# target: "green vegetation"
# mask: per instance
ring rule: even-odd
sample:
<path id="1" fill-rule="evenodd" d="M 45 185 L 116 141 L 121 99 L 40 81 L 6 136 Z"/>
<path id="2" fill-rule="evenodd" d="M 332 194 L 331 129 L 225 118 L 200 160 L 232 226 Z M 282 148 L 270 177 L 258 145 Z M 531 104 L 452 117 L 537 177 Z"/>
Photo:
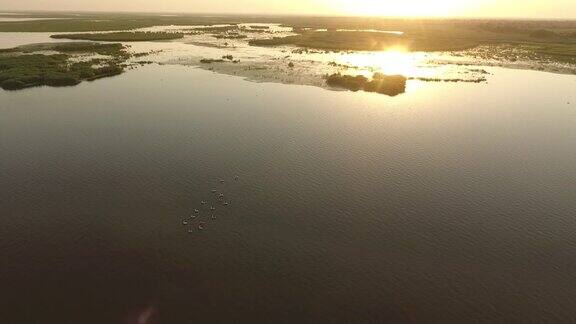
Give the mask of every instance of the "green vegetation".
<path id="1" fill-rule="evenodd" d="M 127 31 L 145 27 L 174 25 L 179 26 L 204 26 L 187 30 L 185 34 L 192 33 L 196 34 L 209 33 L 220 39 L 239 39 L 246 38 L 244 31 L 252 33 L 271 33 L 270 28 L 259 23 L 272 23 L 293 28 L 298 35 L 268 40 L 253 40 L 250 44 L 258 46 L 293 45 L 305 48 L 313 48 L 332 51 L 351 50 L 380 50 L 392 47 L 402 47 L 412 51 L 457 51 L 475 48 L 479 45 L 502 46 L 509 46 L 534 51 L 524 57 L 532 58 L 531 54 L 551 62 L 576 62 L 576 21 L 544 20 L 404 19 L 336 17 L 257 16 L 225 15 L 220 16 L 190 15 L 165 16 L 150 14 L 127 14 L 93 13 L 80 14 L 64 13 L 31 13 L 18 16 L 22 18 L 58 18 L 46 20 L 0 22 L 0 32 L 78 32 L 101 31 Z M 173 39 L 183 37 L 175 33 L 165 36 L 145 35 L 114 33 L 106 36 L 91 35 L 81 39 L 107 41 L 129 41 Z M 380 32 L 369 32 L 369 30 L 382 31 L 401 31 L 403 35 L 388 34 Z M 494 56 L 503 56 L 494 49 Z M 328 32 L 315 32 L 323 28 Z M 68 36 L 77 40 L 80 36 Z"/>
<path id="2" fill-rule="evenodd" d="M 478 45 L 479 43 L 471 40 L 453 39 L 434 37 L 436 38 L 417 38 L 404 35 L 372 32 L 354 31 L 330 31 L 328 32 L 309 32 L 298 35 L 279 38 L 249 41 L 251 45 L 262 46 L 293 45 L 328 50 L 363 50 L 374 51 L 383 50 L 396 47 L 404 48 L 413 51 L 453 51 L 469 49 Z"/>
<path id="3" fill-rule="evenodd" d="M 125 30 L 148 27 L 148 24 L 136 21 L 128 20 L 111 20 L 67 19 L 55 19 L 53 20 L 39 20 L 31 21 L 9 22 L 0 22 L 0 32 L 77 32 L 100 31 Z"/>
<path id="4" fill-rule="evenodd" d="M 400 31 L 413 34 L 423 33 L 438 34 L 445 33 L 451 35 L 460 33 L 469 34 L 472 30 L 472 37 L 489 38 L 519 38 L 530 39 L 533 32 L 543 30 L 554 33 L 558 37 L 574 38 L 573 34 L 576 33 L 576 21 L 542 20 L 505 20 L 467 19 L 404 19 L 353 17 L 316 17 L 276 16 L 264 17 L 260 16 L 234 15 L 211 16 L 201 15 L 189 15 L 165 16 L 154 14 L 89 13 L 80 14 L 76 13 L 22 13 L 18 18 L 56 18 L 58 19 L 8 22 L 0 22 L 0 32 L 73 32 L 127 30 L 146 27 L 174 25 L 179 26 L 204 25 L 199 31 L 210 32 L 223 32 L 239 28 L 238 23 L 245 23 L 250 24 L 248 28 L 265 30 L 270 28 L 257 23 L 274 23 L 293 28 L 298 32 L 302 32 L 312 29 L 325 29 L 332 31 L 341 29 L 354 30 L 377 30 Z M 230 26 L 209 26 L 211 25 L 232 25 Z"/>
<path id="5" fill-rule="evenodd" d="M 0 53 L 32 53 L 40 51 L 55 51 L 63 53 L 88 53 L 112 56 L 117 57 L 126 57 L 130 55 L 125 51 L 125 47 L 121 44 L 116 43 L 114 44 L 103 44 L 87 42 L 70 42 L 68 43 L 49 43 L 25 45 L 14 48 L 6 49 L 0 49 Z"/>
<path id="6" fill-rule="evenodd" d="M 117 32 L 113 33 L 97 33 L 75 34 L 62 34 L 52 35 L 51 38 L 58 39 L 88 40 L 93 41 L 111 41 L 116 42 L 120 41 L 127 42 L 150 41 L 163 40 L 170 40 L 183 38 L 184 34 L 182 33 L 153 32 L 152 32 Z"/>
<path id="7" fill-rule="evenodd" d="M 14 90 L 45 85 L 56 87 L 77 85 L 84 80 L 91 80 L 121 74 L 123 70 L 123 63 L 129 56 L 121 44 L 101 44 L 81 42 L 77 43 L 45 44 L 28 45 L 0 51 L 0 88 L 7 90 Z M 81 61 L 73 59 L 75 54 L 98 54 L 111 56 L 105 59 L 97 58 Z M 57 51 L 61 54 L 46 55 L 35 53 L 39 51 Z"/>
<path id="8" fill-rule="evenodd" d="M 123 72 L 122 67 L 113 63 L 110 63 L 103 66 L 96 66 L 103 61 L 95 59 L 88 62 L 81 62 L 71 63 L 69 55 L 63 54 L 46 55 L 38 54 L 22 55 L 0 57 L 0 87 L 6 90 L 14 90 L 44 85 L 56 87 L 77 85 L 83 80 L 90 80 L 119 74 Z"/>
<path id="9" fill-rule="evenodd" d="M 346 89 L 353 91 L 357 91 L 362 90 L 368 92 L 374 92 L 391 96 L 395 96 L 404 93 L 406 88 L 406 77 L 399 75 L 392 75 L 390 76 L 379 73 L 375 73 L 371 81 L 364 76 L 360 75 L 356 76 L 344 75 L 337 73 L 338 74 L 333 74 L 327 77 L 326 82 L 328 86 Z"/>
<path id="10" fill-rule="evenodd" d="M 336 51 L 359 50 L 374 51 L 398 48 L 410 51 L 421 51 L 425 52 L 442 51 L 461 51 L 475 48 L 480 45 L 508 45 L 528 53 L 527 57 L 534 59 L 543 59 L 551 61 L 570 63 L 576 63 L 576 38 L 572 38 L 572 33 L 566 33 L 562 34 L 549 31 L 537 30 L 519 33 L 487 32 L 480 29 L 464 28 L 456 29 L 445 28 L 447 29 L 410 31 L 403 34 L 398 34 L 362 31 L 332 31 L 324 32 L 310 31 L 297 35 L 285 37 L 249 41 L 252 46 L 269 46 L 294 45 L 303 48 L 310 48 Z"/>
<path id="11" fill-rule="evenodd" d="M 37 18 L 44 17 L 53 19 L 47 20 L 13 21 L 14 22 L 0 22 L 0 32 L 79 32 L 102 31 L 123 31 L 156 26 L 161 26 L 174 25 L 181 26 L 202 25 L 227 24 L 232 23 L 236 20 L 243 20 L 247 22 L 259 22 L 262 18 L 252 17 L 254 18 L 246 17 L 240 19 L 230 16 L 215 17 L 190 15 L 169 16 L 165 16 L 150 14 L 90 13 L 81 14 L 73 13 L 46 13 L 42 15 L 34 14 L 27 14 L 19 15 L 19 18 Z"/>

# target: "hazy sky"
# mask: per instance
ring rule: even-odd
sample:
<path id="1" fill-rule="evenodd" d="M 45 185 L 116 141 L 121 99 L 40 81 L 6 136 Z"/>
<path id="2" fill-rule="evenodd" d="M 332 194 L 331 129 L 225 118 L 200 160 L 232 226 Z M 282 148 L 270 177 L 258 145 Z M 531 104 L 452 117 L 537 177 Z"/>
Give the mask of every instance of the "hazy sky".
<path id="1" fill-rule="evenodd" d="M 0 10 L 48 10 L 125 11 L 154 11 L 216 13 L 262 13 L 285 14 L 340 15 L 408 16 L 452 16 L 475 17 L 518 17 L 541 18 L 576 18 L 576 0 L 396 0 L 392 1 L 386 0 L 0 0 Z"/>

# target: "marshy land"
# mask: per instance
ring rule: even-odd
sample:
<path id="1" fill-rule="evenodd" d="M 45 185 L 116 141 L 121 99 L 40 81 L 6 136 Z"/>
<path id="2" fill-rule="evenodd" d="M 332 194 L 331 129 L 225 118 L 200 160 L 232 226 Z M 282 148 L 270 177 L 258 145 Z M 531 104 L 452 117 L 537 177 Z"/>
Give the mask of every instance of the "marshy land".
<path id="1" fill-rule="evenodd" d="M 123 73 L 125 61 L 132 57 L 145 57 L 147 53 L 169 52 L 171 47 L 180 44 L 235 51 L 236 60 L 220 58 L 229 54 L 221 51 L 208 54 L 194 54 L 194 47 L 190 47 L 188 57 L 159 60 L 150 55 L 144 62 L 149 62 L 206 66 L 212 63 L 222 63 L 208 68 L 225 74 L 243 75 L 252 80 L 331 86 L 326 81 L 341 75 L 343 84 L 348 84 L 358 76 L 401 74 L 409 81 L 485 82 L 487 76 L 470 67 L 477 65 L 497 65 L 565 73 L 576 73 L 576 23 L 572 21 L 473 20 L 320 18 L 290 17 L 270 17 L 224 16 L 211 17 L 190 15 L 163 16 L 140 14 L 82 14 L 76 15 L 32 13 L 25 15 L 38 20 L 0 22 L 0 32 L 51 33 L 51 39 L 72 41 L 117 42 L 111 46 L 129 46 L 137 43 L 152 44 L 140 52 L 126 50 L 103 54 L 106 46 L 95 45 L 99 52 L 80 44 L 72 45 L 71 51 L 108 55 L 115 59 L 98 58 L 88 62 L 71 63 L 69 53 L 63 45 L 30 51 L 35 57 L 14 57 L 16 52 L 24 53 L 23 49 L 4 49 L 0 53 L 3 63 L 0 74 L 6 88 L 12 89 L 38 85 L 76 84 L 93 74 L 92 78 Z M 395 68 L 388 51 L 410 53 L 418 57 L 419 63 L 404 60 Z M 448 73 L 432 72 L 434 65 L 459 67 Z M 165 42 L 164 48 L 152 46 L 153 42 Z M 254 56 L 259 51 L 266 63 Z M 19 80 L 16 76 L 20 70 L 25 72 Z M 48 75 L 58 76 L 58 81 Z M 57 52 L 47 54 L 46 50 Z"/>
<path id="2" fill-rule="evenodd" d="M 75 43 L 63 43 L 61 44 L 52 44 L 32 45 L 0 50 L 0 87 L 5 90 L 16 90 L 44 85 L 56 87 L 77 85 L 83 81 L 90 81 L 120 74 L 124 71 L 124 63 L 129 56 L 123 45 L 119 44 Z M 74 60 L 75 56 L 90 55 L 98 54 L 105 57 L 91 58 L 83 60 Z M 58 54 L 42 54 L 47 51 L 52 52 L 58 52 Z"/>
<path id="3" fill-rule="evenodd" d="M 153 32 L 115 32 L 113 33 L 91 33 L 69 34 L 62 34 L 52 35 L 51 38 L 58 39 L 83 40 L 117 42 L 136 42 L 149 41 L 172 40 L 184 38 L 184 33 Z"/>

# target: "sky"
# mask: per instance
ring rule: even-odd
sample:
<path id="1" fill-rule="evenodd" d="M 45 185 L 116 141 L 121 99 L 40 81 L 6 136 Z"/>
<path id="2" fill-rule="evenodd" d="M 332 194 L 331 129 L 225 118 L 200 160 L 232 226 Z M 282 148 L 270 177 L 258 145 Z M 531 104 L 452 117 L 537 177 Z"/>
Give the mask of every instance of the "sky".
<path id="1" fill-rule="evenodd" d="M 483 17 L 506 18 L 510 17 L 533 18 L 576 18 L 576 0 L 396 0 L 392 1 L 388 0 L 0 0 L 0 10 L 60 10 L 83 11 L 124 11 L 149 12 L 217 13 L 236 13 L 283 14 L 373 16 L 406 16 L 411 17 L 420 16 L 443 17 Z"/>

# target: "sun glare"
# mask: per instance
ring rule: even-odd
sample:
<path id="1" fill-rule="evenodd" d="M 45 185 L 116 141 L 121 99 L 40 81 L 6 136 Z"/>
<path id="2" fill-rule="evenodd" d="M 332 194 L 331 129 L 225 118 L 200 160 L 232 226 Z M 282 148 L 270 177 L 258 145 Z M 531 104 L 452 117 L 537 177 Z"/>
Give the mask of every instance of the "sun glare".
<path id="1" fill-rule="evenodd" d="M 386 74 L 398 74 L 408 76 L 417 74 L 421 76 L 422 72 L 418 67 L 421 60 L 418 53 L 410 53 L 401 48 L 395 48 L 387 51 L 374 53 L 357 53 L 345 55 L 341 58 L 342 63 L 362 68 L 365 68 Z"/>

